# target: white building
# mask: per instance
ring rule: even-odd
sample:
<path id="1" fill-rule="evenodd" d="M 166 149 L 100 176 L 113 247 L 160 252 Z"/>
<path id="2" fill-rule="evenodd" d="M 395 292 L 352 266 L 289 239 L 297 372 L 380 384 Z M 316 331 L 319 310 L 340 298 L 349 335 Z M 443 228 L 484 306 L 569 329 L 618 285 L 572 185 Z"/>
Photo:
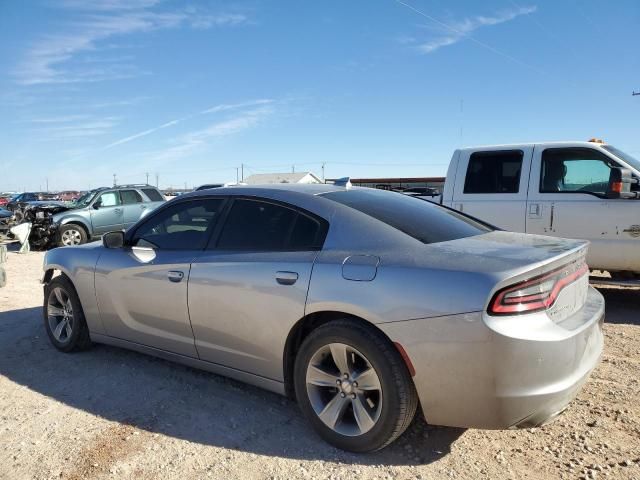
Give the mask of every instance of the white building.
<path id="1" fill-rule="evenodd" d="M 251 185 L 287 183 L 312 184 L 318 184 L 323 183 L 317 176 L 310 172 L 298 172 L 294 173 L 275 173 L 255 174 L 245 178 L 244 183 Z"/>

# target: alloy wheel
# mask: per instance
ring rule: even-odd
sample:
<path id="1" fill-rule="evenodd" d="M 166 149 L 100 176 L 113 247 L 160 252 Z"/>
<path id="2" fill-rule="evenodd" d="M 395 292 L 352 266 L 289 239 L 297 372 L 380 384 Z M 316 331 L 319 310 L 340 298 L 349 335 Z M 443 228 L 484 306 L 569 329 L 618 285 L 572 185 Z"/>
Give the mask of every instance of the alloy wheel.
<path id="1" fill-rule="evenodd" d="M 323 423 L 337 433 L 348 436 L 359 436 L 369 431 L 375 426 L 381 415 L 383 398 L 381 384 L 378 375 L 367 358 L 360 352 L 351 346 L 340 343 L 332 343 L 319 348 L 308 363 L 306 377 L 306 389 L 312 408 Z"/>
<path id="2" fill-rule="evenodd" d="M 82 237 L 80 231 L 75 229 L 70 229 L 64 231 L 61 236 L 61 240 L 63 245 L 67 246 L 74 245 L 81 245 Z"/>
<path id="3" fill-rule="evenodd" d="M 59 287 L 55 287 L 50 294 L 47 303 L 47 311 L 49 327 L 55 339 L 61 343 L 66 343 L 70 341 L 73 330 L 73 324 L 74 320 L 73 309 L 70 298 L 66 291 Z"/>

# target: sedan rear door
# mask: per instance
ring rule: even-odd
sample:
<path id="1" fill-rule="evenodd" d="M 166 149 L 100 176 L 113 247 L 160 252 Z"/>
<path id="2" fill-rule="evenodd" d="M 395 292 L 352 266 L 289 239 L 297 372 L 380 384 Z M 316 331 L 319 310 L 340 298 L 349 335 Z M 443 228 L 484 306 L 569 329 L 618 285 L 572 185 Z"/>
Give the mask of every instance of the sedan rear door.
<path id="1" fill-rule="evenodd" d="M 198 353 L 201 359 L 282 382 L 282 356 L 287 336 L 293 325 L 304 316 L 306 300 L 313 264 L 326 234 L 327 224 L 324 220 L 290 206 L 254 198 L 236 198 L 231 205 L 224 224 L 212 245 L 193 262 L 189 280 L 189 310 Z"/>

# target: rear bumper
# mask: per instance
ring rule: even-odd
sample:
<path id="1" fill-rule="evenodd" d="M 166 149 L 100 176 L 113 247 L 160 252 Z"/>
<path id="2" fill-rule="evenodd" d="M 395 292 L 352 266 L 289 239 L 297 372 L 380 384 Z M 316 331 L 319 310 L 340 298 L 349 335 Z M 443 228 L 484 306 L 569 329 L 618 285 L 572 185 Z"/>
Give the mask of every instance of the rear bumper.
<path id="1" fill-rule="evenodd" d="M 567 407 L 598 363 L 603 349 L 602 325 L 604 318 L 604 300 L 599 292 L 589 286 L 586 304 L 566 322 L 555 324 L 543 312 L 536 318 L 528 316 L 495 319 L 480 312 L 460 315 L 389 323 L 378 325 L 391 339 L 404 347 L 416 370 L 414 380 L 425 416 L 429 423 L 448 426 L 495 429 L 538 426 L 550 420 Z"/>

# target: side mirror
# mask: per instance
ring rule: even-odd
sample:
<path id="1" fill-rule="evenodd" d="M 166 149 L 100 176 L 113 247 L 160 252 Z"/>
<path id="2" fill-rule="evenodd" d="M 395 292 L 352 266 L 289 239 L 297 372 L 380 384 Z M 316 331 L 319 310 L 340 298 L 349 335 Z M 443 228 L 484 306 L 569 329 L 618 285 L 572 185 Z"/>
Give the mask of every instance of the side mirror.
<path id="1" fill-rule="evenodd" d="M 112 231 L 114 232 L 109 232 L 103 235 L 102 239 L 104 247 L 110 249 L 118 249 L 124 247 L 124 241 L 125 235 L 123 231 Z"/>
<path id="2" fill-rule="evenodd" d="M 637 179 L 634 178 L 630 169 L 619 167 L 613 167 L 611 169 L 608 186 L 606 194 L 606 198 L 614 199 L 625 198 L 638 198 L 638 192 L 631 192 L 631 184 L 637 183 Z"/>
<path id="3" fill-rule="evenodd" d="M 100 208 L 101 206 L 101 202 L 97 201 L 98 202 L 93 203 L 92 208 L 96 210 Z"/>

